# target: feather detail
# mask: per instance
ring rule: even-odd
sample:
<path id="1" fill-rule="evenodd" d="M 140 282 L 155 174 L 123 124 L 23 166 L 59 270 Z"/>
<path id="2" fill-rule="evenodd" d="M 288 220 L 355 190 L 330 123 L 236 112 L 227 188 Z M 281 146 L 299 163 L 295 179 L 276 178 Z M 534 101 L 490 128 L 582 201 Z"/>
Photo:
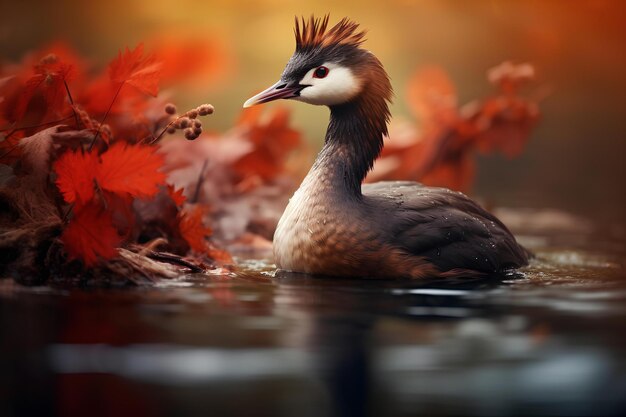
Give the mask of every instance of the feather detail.
<path id="1" fill-rule="evenodd" d="M 359 25 L 347 18 L 343 18 L 340 22 L 327 31 L 329 15 L 326 15 L 322 18 L 316 18 L 312 15 L 307 21 L 304 17 L 299 18 L 295 17 L 295 26 L 294 30 L 296 41 L 296 50 L 299 51 L 305 49 L 319 47 L 323 47 L 340 44 L 345 44 L 357 47 L 361 45 L 365 39 L 365 31 L 359 31 Z"/>

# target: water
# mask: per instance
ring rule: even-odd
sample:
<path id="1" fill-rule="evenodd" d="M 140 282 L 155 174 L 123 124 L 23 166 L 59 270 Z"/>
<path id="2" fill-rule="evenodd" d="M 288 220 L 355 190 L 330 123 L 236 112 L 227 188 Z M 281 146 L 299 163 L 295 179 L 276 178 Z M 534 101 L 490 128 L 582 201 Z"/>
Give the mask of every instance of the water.
<path id="1" fill-rule="evenodd" d="M 73 416 L 318 416 L 579 415 L 622 415 L 626 410 L 626 293 L 623 232 L 620 228 L 572 230 L 570 226 L 553 231 L 542 226 L 539 231 L 525 226 L 520 239 L 538 254 L 532 265 L 518 273 L 485 279 L 410 281 L 325 279 L 295 274 L 276 273 L 265 260 L 246 260 L 236 274 L 211 276 L 191 275 L 153 287 L 128 289 L 22 288 L 6 280 L 0 281 L 0 416 L 54 415 Z"/>

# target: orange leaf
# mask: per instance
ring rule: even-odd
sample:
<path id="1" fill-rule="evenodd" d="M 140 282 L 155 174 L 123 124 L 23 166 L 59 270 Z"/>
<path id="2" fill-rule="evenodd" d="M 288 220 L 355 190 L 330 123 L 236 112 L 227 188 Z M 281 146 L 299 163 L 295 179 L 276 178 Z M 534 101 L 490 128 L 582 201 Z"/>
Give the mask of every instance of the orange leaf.
<path id="1" fill-rule="evenodd" d="M 238 125 L 245 129 L 249 142 L 254 146 L 253 150 L 242 157 L 234 165 L 235 170 L 244 176 L 258 176 L 265 180 L 271 180 L 284 169 L 284 164 L 291 152 L 301 144 L 301 133 L 289 126 L 289 111 L 285 108 L 273 108 L 271 113 L 267 113 L 262 117 L 261 113 L 254 108 L 242 112 Z"/>
<path id="2" fill-rule="evenodd" d="M 96 264 L 99 259 L 111 259 L 117 255 L 117 248 L 121 242 L 120 238 L 117 231 L 113 225 L 111 214 L 95 204 L 90 204 L 85 206 L 79 211 L 77 211 L 62 235 L 61 239 L 70 258 L 77 259 L 82 259 L 86 266 L 90 266 Z"/>
<path id="3" fill-rule="evenodd" d="M 444 70 L 436 66 L 427 66 L 417 70 L 410 80 L 407 88 L 408 104 L 415 115 L 422 118 L 425 123 L 430 123 L 435 119 L 443 119 L 451 117 L 456 113 L 457 100 L 455 87 Z"/>
<path id="4" fill-rule="evenodd" d="M 458 159 L 453 159 L 438 163 L 436 166 L 424 175 L 420 177 L 420 181 L 425 185 L 434 186 L 440 186 L 452 189 L 466 192 L 470 190 L 475 176 L 475 161 L 469 153 L 461 154 Z"/>
<path id="5" fill-rule="evenodd" d="M 226 39 L 221 39 L 218 34 L 214 33 L 201 36 L 193 36 L 163 31 L 154 38 L 150 39 L 148 43 L 154 52 L 158 61 L 163 63 L 161 77 L 162 83 L 173 84 L 178 88 L 182 85 L 188 87 L 197 87 L 199 81 L 204 86 L 209 83 L 214 86 L 222 84 L 225 77 L 232 73 L 233 60 Z"/>
<path id="6" fill-rule="evenodd" d="M 186 198 L 183 193 L 185 189 L 181 188 L 177 190 L 176 190 L 174 186 L 167 184 L 167 190 L 168 194 L 177 206 L 181 206 L 186 200 Z"/>
<path id="7" fill-rule="evenodd" d="M 118 83 L 127 83 L 148 94 L 155 96 L 158 94 L 161 64 L 156 62 L 153 55 L 143 56 L 143 44 L 139 44 L 135 49 L 131 51 L 127 47 L 123 55 L 120 50 L 117 58 L 112 61 L 109 66 L 109 75 L 112 81 Z"/>
<path id="8" fill-rule="evenodd" d="M 135 211 L 133 207 L 133 197 L 128 194 L 118 194 L 106 191 L 102 191 L 102 199 L 106 204 L 107 211 L 111 213 L 113 223 L 117 229 L 119 234 L 125 239 L 130 237 L 132 230 L 136 223 Z"/>
<path id="9" fill-rule="evenodd" d="M 97 180 L 102 189 L 117 193 L 127 193 L 135 197 L 151 197 L 157 193 L 159 185 L 163 185 L 165 180 L 165 174 L 159 171 L 163 164 L 163 157 L 156 153 L 156 147 L 136 145 L 127 145 L 123 142 L 117 142 L 107 151 L 101 155 L 102 161 L 97 173 Z"/>
<path id="10" fill-rule="evenodd" d="M 58 112 L 63 110 L 64 105 L 67 95 L 65 84 L 69 77 L 72 67 L 61 62 L 56 55 L 50 54 L 42 59 L 39 64 L 35 66 L 33 75 L 25 82 L 23 90 L 20 95 L 17 104 L 14 115 L 17 120 L 21 119 L 24 115 L 27 109 L 29 103 L 37 93 L 41 93 L 50 112 Z"/>
<path id="11" fill-rule="evenodd" d="M 263 108 L 260 106 L 255 106 L 247 108 L 241 110 L 236 125 L 240 126 L 244 125 L 253 125 L 258 123 L 261 117 Z M 258 90 L 254 93 L 259 92 Z"/>
<path id="12" fill-rule="evenodd" d="M 205 250 L 205 253 L 212 259 L 222 264 L 231 264 L 234 262 L 232 257 L 228 251 L 214 247 L 209 241 Z"/>
<path id="13" fill-rule="evenodd" d="M 53 168 L 57 175 L 56 183 L 66 202 L 84 204 L 93 198 L 94 194 L 94 184 L 98 162 L 98 156 L 94 153 L 84 153 L 78 150 L 74 152 L 68 151 L 55 161 Z"/>
<path id="14" fill-rule="evenodd" d="M 179 229 L 183 237 L 194 251 L 202 253 L 206 253 L 208 248 L 205 238 L 212 234 L 211 228 L 204 225 L 203 220 L 206 211 L 206 207 L 200 206 L 194 206 L 191 210 L 181 213 Z"/>

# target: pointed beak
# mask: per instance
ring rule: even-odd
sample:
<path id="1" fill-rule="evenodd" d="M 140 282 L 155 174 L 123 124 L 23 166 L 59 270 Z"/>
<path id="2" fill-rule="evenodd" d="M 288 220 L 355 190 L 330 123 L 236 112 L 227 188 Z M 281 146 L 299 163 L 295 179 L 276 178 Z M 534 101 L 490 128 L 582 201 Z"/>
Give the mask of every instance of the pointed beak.
<path id="1" fill-rule="evenodd" d="M 247 100 L 243 105 L 244 108 L 250 107 L 256 105 L 279 99 L 287 99 L 299 96 L 303 86 L 297 84 L 291 85 L 284 81 L 280 81 L 263 91 Z"/>

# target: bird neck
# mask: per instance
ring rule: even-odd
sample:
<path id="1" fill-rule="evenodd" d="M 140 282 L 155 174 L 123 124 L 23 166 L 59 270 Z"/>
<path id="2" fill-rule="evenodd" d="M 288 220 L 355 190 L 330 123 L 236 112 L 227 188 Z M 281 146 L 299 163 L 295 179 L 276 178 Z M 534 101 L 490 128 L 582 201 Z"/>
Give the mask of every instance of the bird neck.
<path id="1" fill-rule="evenodd" d="M 371 93 L 364 94 L 357 99 L 345 104 L 330 107 L 331 113 L 330 120 L 325 139 L 325 143 L 317 158 L 312 171 L 324 176 L 324 180 L 330 182 L 337 190 L 344 191 L 353 196 L 361 196 L 361 185 L 365 177 L 383 148 L 383 140 L 387 133 L 387 125 L 389 118 L 389 110 L 385 97 Z"/>

